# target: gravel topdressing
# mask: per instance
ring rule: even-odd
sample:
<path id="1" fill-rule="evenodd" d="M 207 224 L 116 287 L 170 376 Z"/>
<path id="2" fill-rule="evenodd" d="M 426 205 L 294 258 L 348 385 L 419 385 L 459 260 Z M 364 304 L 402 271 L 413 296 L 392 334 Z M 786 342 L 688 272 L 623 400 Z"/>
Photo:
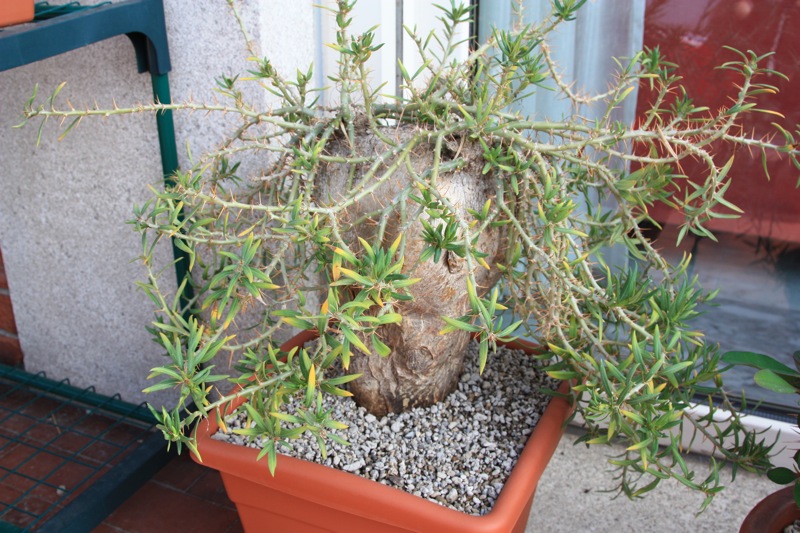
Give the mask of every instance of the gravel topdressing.
<path id="1" fill-rule="evenodd" d="M 523 352 L 503 348 L 490 357 L 482 376 L 478 374 L 477 344 L 472 343 L 466 358 L 465 369 L 456 391 L 443 402 L 428 408 L 415 408 L 402 414 L 391 414 L 379 419 L 360 408 L 349 398 L 326 397 L 325 402 L 335 402 L 333 418 L 351 426 L 337 433 L 350 442 L 350 447 L 328 442 L 327 459 L 323 460 L 313 437 L 292 440 L 292 449 L 282 448 L 282 453 L 357 474 L 465 513 L 482 516 L 491 510 L 527 439 L 548 403 L 550 397 L 540 392 L 541 388 L 556 389 L 557 383 L 539 370 L 540 363 Z M 259 448 L 259 441 L 247 444 L 247 438 L 219 431 L 211 438 Z M 226 420 L 229 428 L 236 429 L 244 423 L 244 415 Z"/>

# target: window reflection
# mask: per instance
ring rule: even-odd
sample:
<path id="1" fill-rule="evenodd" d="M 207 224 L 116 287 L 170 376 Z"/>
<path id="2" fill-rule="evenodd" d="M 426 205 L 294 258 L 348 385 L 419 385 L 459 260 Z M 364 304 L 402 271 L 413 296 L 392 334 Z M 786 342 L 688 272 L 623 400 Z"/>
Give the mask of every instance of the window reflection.
<path id="1" fill-rule="evenodd" d="M 763 161 L 760 152 L 713 150 L 714 157 L 723 163 L 734 156 L 735 162 L 731 175 L 732 183 L 726 197 L 746 212 L 740 219 L 719 219 L 708 223 L 719 241 L 689 236 L 676 248 L 677 227 L 681 222 L 680 213 L 656 206 L 650 214 L 663 227 L 657 241 L 669 259 L 678 262 L 684 252 L 692 252 L 692 269 L 706 289 L 721 289 L 713 313 L 701 317 L 695 325 L 705 331 L 709 340 L 719 342 L 724 350 L 747 350 L 768 353 L 791 365 L 791 353 L 800 349 L 800 191 L 796 187 L 800 173 L 788 161 L 770 157 Z M 769 66 L 787 75 L 790 81 L 773 74 L 761 82 L 777 86 L 779 94 L 762 94 L 760 106 L 783 115 L 752 113 L 745 122 L 745 128 L 759 136 L 773 121 L 787 128 L 800 122 L 800 106 L 797 102 L 800 82 L 800 0 L 648 0 L 645 15 L 644 45 L 648 48 L 659 47 L 668 60 L 681 65 L 678 73 L 696 105 L 717 109 L 730 102 L 732 84 L 739 81 L 734 72 L 714 69 L 715 65 L 737 59 L 736 54 L 724 46 L 762 54 L 774 50 Z M 758 398 L 796 407 L 796 397 L 768 393 L 754 386 L 751 372 L 737 368 L 727 380 L 730 390 L 746 389 L 749 398 Z M 691 178 L 702 167 L 686 159 L 676 171 Z M 652 96 L 642 89 L 639 96 L 640 104 Z M 770 176 L 769 181 L 764 174 L 764 165 Z"/>

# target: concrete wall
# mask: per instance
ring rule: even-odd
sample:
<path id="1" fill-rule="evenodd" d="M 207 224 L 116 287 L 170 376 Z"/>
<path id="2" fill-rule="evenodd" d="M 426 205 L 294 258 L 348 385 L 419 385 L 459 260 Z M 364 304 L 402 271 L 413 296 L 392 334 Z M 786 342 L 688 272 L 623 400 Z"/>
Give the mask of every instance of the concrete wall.
<path id="1" fill-rule="evenodd" d="M 131 206 L 147 197 L 146 185 L 161 182 L 159 151 L 154 117 L 146 115 L 87 120 L 62 141 L 58 141 L 56 124 L 45 127 L 40 148 L 35 147 L 36 127 L 11 129 L 20 120 L 22 107 L 37 82 L 45 96 L 62 82 L 68 82 L 60 101 L 63 106 L 67 99 L 77 106 L 96 103 L 106 106 L 147 101 L 152 95 L 149 75 L 137 73 L 133 49 L 125 36 L 0 74 L 0 241 L 26 369 L 34 372 L 42 370 L 55 379 L 67 378 L 80 387 L 92 385 L 103 394 L 121 393 L 125 401 L 142 401 L 148 370 L 160 362 L 160 351 L 144 328 L 152 320 L 152 304 L 133 284 L 143 276 L 143 268 L 131 261 L 139 254 L 139 237 L 124 222 L 131 218 Z M 241 72 L 246 55 L 241 37 L 224 0 L 164 0 L 173 70 L 170 75 L 173 100 L 211 100 L 214 76 Z M 243 0 L 240 4 L 253 40 L 278 68 L 290 75 L 312 62 L 316 45 L 312 0 Z M 226 127 L 224 121 L 177 114 L 175 118 L 178 148 L 182 158 L 187 141 L 195 152 L 216 144 Z M 163 249 L 160 260 L 169 260 L 169 249 Z M 147 399 L 159 403 L 166 395 Z"/>

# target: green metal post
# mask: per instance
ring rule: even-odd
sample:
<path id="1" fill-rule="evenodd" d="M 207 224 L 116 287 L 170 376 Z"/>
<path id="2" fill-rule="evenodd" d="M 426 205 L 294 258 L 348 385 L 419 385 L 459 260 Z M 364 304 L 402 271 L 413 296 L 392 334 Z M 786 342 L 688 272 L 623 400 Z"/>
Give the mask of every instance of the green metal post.
<path id="1" fill-rule="evenodd" d="M 165 111 L 156 113 L 156 117 L 163 173 L 165 185 L 169 186 L 174 183 L 174 174 L 178 171 L 179 167 L 172 110 Z M 151 71 L 151 77 L 155 102 L 166 104 L 172 103 L 167 73 L 157 74 Z M 173 237 L 173 254 L 176 260 L 175 267 L 178 286 L 190 275 L 188 270 L 189 258 L 187 253 L 175 246 Z M 181 306 L 185 309 L 184 318 L 188 316 L 188 302 L 193 296 L 193 290 L 191 283 L 187 283 L 180 298 Z"/>

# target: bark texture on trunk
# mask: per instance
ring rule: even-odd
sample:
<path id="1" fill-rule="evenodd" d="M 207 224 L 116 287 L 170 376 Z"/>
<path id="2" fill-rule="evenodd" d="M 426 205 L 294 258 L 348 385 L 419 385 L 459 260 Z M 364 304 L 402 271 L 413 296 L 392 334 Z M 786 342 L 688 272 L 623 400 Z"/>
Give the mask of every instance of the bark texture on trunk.
<path id="1" fill-rule="evenodd" d="M 350 372 L 364 374 L 351 384 L 350 389 L 358 403 L 377 416 L 403 411 L 418 406 L 428 406 L 441 400 L 455 389 L 462 370 L 464 355 L 470 333 L 462 332 L 438 335 L 444 324 L 440 316 L 458 317 L 469 311 L 469 300 L 466 291 L 467 262 L 455 254 L 446 252 L 438 263 L 429 260 L 417 266 L 418 259 L 427 245 L 422 239 L 422 225 L 416 221 L 405 233 L 407 242 L 404 255 L 404 272 L 422 280 L 409 288 L 414 300 L 402 303 L 403 320 L 400 324 L 383 326 L 379 331 L 380 338 L 393 349 L 389 357 L 356 353 L 351 360 Z M 493 195 L 490 183 L 481 173 L 484 162 L 480 144 L 451 138 L 441 162 L 461 157 L 468 163 L 459 171 L 439 174 L 436 187 L 462 216 L 468 216 L 467 209 L 480 211 L 487 199 Z M 351 221 L 397 202 L 397 194 L 414 183 L 408 172 L 402 165 L 391 179 L 346 211 L 343 216 Z M 330 165 L 322 170 L 317 199 L 329 205 L 341 199 L 348 185 L 349 168 L 343 165 Z M 488 254 L 486 260 L 492 267 L 505 251 L 504 232 L 498 227 L 481 234 L 476 248 Z M 434 140 L 426 140 L 417 145 L 410 157 L 411 166 L 418 176 L 431 168 L 434 162 Z M 364 127 L 354 144 L 358 155 L 377 155 L 391 148 Z M 345 236 L 353 250 L 358 249 L 357 235 L 370 242 L 376 237 L 378 220 L 369 220 Z M 485 293 L 500 277 L 497 268 L 490 270 L 477 266 L 475 272 L 479 294 Z M 383 130 L 383 134 L 400 144 L 411 138 L 420 129 L 403 125 Z M 382 242 L 386 248 L 396 239 L 401 223 L 399 212 L 392 212 Z M 339 139 L 328 144 L 328 153 L 340 155 L 352 154 L 348 141 Z M 364 165 L 356 168 L 352 183 L 357 184 L 369 167 Z M 410 201 L 408 210 L 419 207 Z M 375 174 L 382 175 L 385 168 Z"/>

